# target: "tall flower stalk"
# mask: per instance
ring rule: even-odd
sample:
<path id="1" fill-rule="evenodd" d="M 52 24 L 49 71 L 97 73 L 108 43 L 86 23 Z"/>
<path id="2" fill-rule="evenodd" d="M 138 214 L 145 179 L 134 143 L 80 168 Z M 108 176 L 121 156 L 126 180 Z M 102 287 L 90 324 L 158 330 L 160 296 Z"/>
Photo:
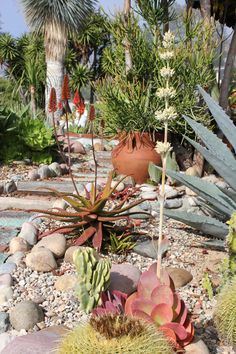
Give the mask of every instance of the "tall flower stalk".
<path id="1" fill-rule="evenodd" d="M 158 245 L 157 262 L 157 277 L 160 278 L 161 272 L 161 265 L 162 257 L 161 246 L 163 238 L 163 225 L 164 213 L 165 191 L 166 167 L 168 154 L 171 152 L 172 148 L 168 140 L 168 122 L 176 118 L 177 114 L 175 109 L 176 108 L 170 105 L 171 99 L 175 97 L 176 93 L 175 89 L 171 85 L 171 79 L 175 72 L 171 67 L 171 62 L 174 56 L 173 45 L 174 47 L 174 35 L 169 31 L 165 33 L 163 40 L 163 49 L 161 53 L 160 52 L 160 57 L 163 61 L 165 63 L 160 72 L 161 77 L 163 78 L 164 86 L 158 89 L 156 94 L 160 99 L 164 99 L 165 105 L 164 109 L 161 111 L 156 111 L 155 115 L 158 120 L 164 122 L 164 142 L 157 142 L 155 150 L 161 155 L 162 163 L 162 174 L 160 194 L 159 200 L 160 204 L 160 210 L 159 233 Z"/>

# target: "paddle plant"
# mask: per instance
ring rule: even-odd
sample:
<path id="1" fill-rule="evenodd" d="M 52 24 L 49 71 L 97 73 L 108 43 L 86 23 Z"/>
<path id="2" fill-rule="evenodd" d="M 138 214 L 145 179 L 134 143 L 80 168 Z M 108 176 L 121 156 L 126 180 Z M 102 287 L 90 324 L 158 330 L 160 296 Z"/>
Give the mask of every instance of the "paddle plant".
<path id="1" fill-rule="evenodd" d="M 135 206 L 143 202 L 145 199 L 141 199 L 127 205 L 127 203 L 131 195 L 127 193 L 127 197 L 117 203 L 111 203 L 111 198 L 118 185 L 122 182 L 123 178 L 115 184 L 113 188 L 111 187 L 112 179 L 112 171 L 109 175 L 105 186 L 101 192 L 95 191 L 95 183 L 92 183 L 91 191 L 89 193 L 85 187 L 86 197 L 79 194 L 65 193 L 49 188 L 48 188 L 56 197 L 61 198 L 68 204 L 72 210 L 68 211 L 59 208 L 55 208 L 52 210 L 39 210 L 35 209 L 32 211 L 43 213 L 41 216 L 67 223 L 68 224 L 50 230 L 40 235 L 40 238 L 53 233 L 58 232 L 66 234 L 70 234 L 75 236 L 74 244 L 80 246 L 90 239 L 92 239 L 93 247 L 100 251 L 105 236 L 111 233 L 120 233 L 126 236 L 134 232 L 134 224 L 131 219 L 132 215 L 138 214 L 129 210 Z M 116 222 L 121 220 L 126 222 L 119 226 Z M 142 212 L 137 212 L 144 214 L 149 215 L 148 213 Z"/>
<path id="2" fill-rule="evenodd" d="M 184 347 L 192 341 L 194 334 L 194 329 L 185 304 L 180 298 L 176 291 L 172 280 L 163 268 L 159 279 L 156 274 L 157 263 L 153 263 L 148 270 L 142 273 L 138 284 L 137 291 L 128 297 L 125 306 L 125 314 L 137 317 L 149 323 L 155 324 L 158 329 L 163 331 L 177 349 Z"/>

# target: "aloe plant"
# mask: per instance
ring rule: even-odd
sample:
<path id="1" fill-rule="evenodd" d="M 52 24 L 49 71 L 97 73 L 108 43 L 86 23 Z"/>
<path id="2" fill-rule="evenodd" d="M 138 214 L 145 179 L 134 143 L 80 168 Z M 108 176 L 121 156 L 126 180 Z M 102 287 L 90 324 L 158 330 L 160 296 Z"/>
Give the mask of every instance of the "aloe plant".
<path id="1" fill-rule="evenodd" d="M 223 189 L 211 183 L 194 176 L 188 176 L 171 170 L 167 170 L 167 175 L 183 184 L 198 194 L 204 202 L 205 207 L 213 210 L 216 217 L 212 217 L 200 216 L 195 214 L 176 211 L 169 211 L 165 210 L 165 215 L 181 221 L 202 231 L 214 237 L 224 239 L 228 233 L 228 228 L 225 223 L 236 209 L 236 159 L 234 154 L 236 151 L 236 127 L 229 117 L 218 104 L 214 101 L 212 97 L 208 94 L 200 87 L 198 88 L 215 120 L 231 147 L 230 148 L 218 137 L 212 132 L 201 124 L 186 116 L 184 118 L 201 140 L 203 145 L 187 137 L 185 137 L 202 155 L 211 165 L 214 169 L 229 185 L 230 189 Z"/>
<path id="2" fill-rule="evenodd" d="M 86 196 L 79 195 L 68 193 L 61 193 L 54 189 L 46 188 L 51 191 L 59 198 L 61 198 L 67 202 L 73 210 L 72 211 L 56 210 L 42 210 L 34 209 L 31 211 L 42 213 L 41 216 L 60 221 L 66 222 L 66 225 L 55 228 L 40 235 L 40 238 L 53 233 L 58 232 L 76 236 L 74 243 L 76 245 L 82 245 L 91 239 L 94 248 L 100 250 L 106 234 L 117 232 L 126 236 L 133 232 L 133 224 L 130 220 L 137 212 L 129 211 L 133 207 L 143 202 L 144 199 L 137 200 L 132 203 L 125 205 L 129 200 L 131 194 L 127 194 L 125 198 L 111 208 L 107 207 L 112 198 L 113 193 L 117 187 L 126 177 L 117 182 L 114 187 L 111 187 L 112 179 L 112 171 L 108 177 L 107 182 L 102 192 L 96 192 L 95 183 L 92 184 L 91 192 L 86 191 Z M 114 223 L 120 220 L 127 221 L 128 224 L 120 226 Z M 138 212 L 144 214 L 151 215 L 145 212 Z"/>

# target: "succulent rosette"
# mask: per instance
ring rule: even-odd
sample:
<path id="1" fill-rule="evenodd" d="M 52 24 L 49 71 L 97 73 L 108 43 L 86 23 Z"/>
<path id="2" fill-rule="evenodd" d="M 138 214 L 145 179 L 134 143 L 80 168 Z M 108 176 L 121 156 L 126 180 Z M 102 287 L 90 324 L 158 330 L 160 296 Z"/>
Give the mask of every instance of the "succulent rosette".
<path id="1" fill-rule="evenodd" d="M 144 320 L 149 323 L 155 324 L 160 329 L 161 329 L 175 346 L 177 348 L 186 346 L 192 341 L 194 334 L 194 329 L 186 306 L 184 302 L 175 291 L 174 283 L 166 271 L 162 269 L 160 280 L 156 274 L 156 263 L 154 263 L 148 270 L 142 273 L 138 284 L 137 291 L 128 297 L 125 306 L 125 313 L 128 315 L 134 316 Z"/>

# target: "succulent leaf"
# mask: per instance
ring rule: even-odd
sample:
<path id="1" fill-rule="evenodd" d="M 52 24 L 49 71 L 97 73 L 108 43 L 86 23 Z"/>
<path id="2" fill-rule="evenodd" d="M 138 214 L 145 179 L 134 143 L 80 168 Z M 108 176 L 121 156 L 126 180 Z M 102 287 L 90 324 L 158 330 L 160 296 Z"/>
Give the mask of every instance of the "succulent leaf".
<path id="1" fill-rule="evenodd" d="M 151 313 L 151 317 L 156 325 L 160 326 L 172 321 L 173 317 L 173 311 L 171 306 L 165 303 L 160 303 L 162 304 L 155 305 Z M 164 299 L 163 300 L 164 302 Z"/>

